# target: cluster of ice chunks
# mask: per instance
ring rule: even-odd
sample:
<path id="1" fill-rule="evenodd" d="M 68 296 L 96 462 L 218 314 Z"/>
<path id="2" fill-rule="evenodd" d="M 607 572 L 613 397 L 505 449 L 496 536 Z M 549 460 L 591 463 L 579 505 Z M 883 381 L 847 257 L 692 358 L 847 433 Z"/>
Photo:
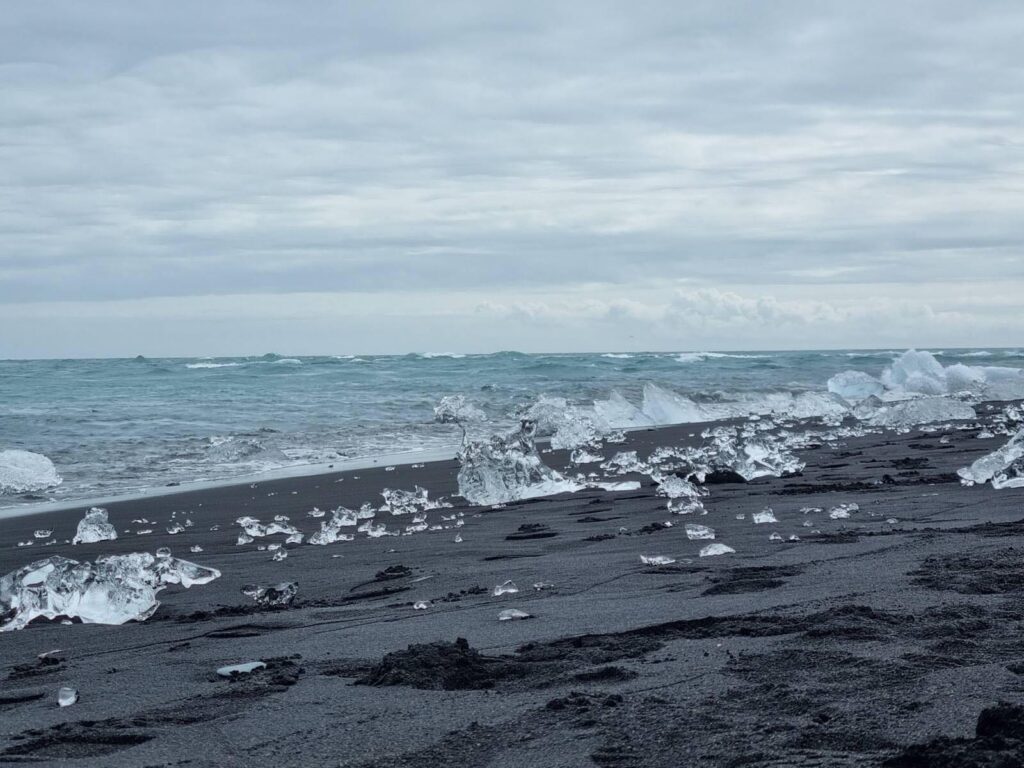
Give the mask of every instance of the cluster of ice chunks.
<path id="1" fill-rule="evenodd" d="M 966 485 L 982 484 L 989 481 L 995 489 L 1024 487 L 1024 428 L 1022 428 L 1004 445 L 997 450 L 978 459 L 969 466 L 957 471 L 962 483 Z"/>
<path id="2" fill-rule="evenodd" d="M 695 473 L 698 479 L 702 481 L 709 472 L 724 470 L 734 472 L 747 481 L 766 476 L 781 477 L 799 473 L 806 465 L 791 452 L 788 442 L 768 434 L 741 433 L 733 427 L 719 427 L 706 431 L 706 437 L 710 438 L 710 443 L 695 453 L 693 459 L 698 468 Z"/>
<path id="3" fill-rule="evenodd" d="M 117 539 L 117 532 L 114 526 L 109 522 L 107 510 L 93 506 L 78 524 L 76 533 L 72 541 L 74 545 L 82 543 L 94 543 L 102 541 Z"/>
<path id="4" fill-rule="evenodd" d="M 610 426 L 594 409 L 571 404 L 565 398 L 542 396 L 520 413 L 521 418 L 534 422 L 537 436 L 550 436 L 550 446 L 555 449 L 563 449 L 596 448 L 602 439 L 612 431 Z"/>
<path id="5" fill-rule="evenodd" d="M 894 402 L 886 402 L 872 395 L 860 403 L 853 411 L 856 416 L 870 425 L 888 428 L 898 428 L 938 422 L 973 419 L 977 418 L 977 413 L 971 405 L 949 397 L 924 397 Z"/>
<path id="6" fill-rule="evenodd" d="M 235 523 L 241 527 L 246 535 L 252 538 L 260 538 L 279 534 L 290 536 L 302 534 L 299 530 L 290 524 L 288 517 L 279 514 L 272 523 L 266 524 L 261 523 L 259 519 L 248 516 L 237 518 Z"/>
<path id="7" fill-rule="evenodd" d="M 48 489 L 60 484 L 63 480 L 58 474 L 52 461 L 44 455 L 19 449 L 0 450 L 0 493 L 23 493 Z"/>
<path id="8" fill-rule="evenodd" d="M 429 500 L 428 491 L 420 486 L 415 486 L 415 491 L 398 490 L 386 488 L 381 492 L 385 502 L 382 509 L 388 511 L 393 515 L 402 515 L 419 513 L 424 511 L 451 507 L 452 505 L 442 500 Z"/>
<path id="9" fill-rule="evenodd" d="M 504 435 L 492 435 L 489 439 L 465 442 L 458 454 L 460 465 L 458 476 L 459 494 L 473 504 L 496 504 L 565 492 L 575 492 L 582 487 L 579 483 L 567 479 L 544 463 L 537 451 L 534 441 L 535 425 L 531 420 L 523 420 L 518 429 Z"/>
<path id="10" fill-rule="evenodd" d="M 0 578 L 0 631 L 20 629 L 37 617 L 79 619 L 85 623 L 117 625 L 133 620 L 142 621 L 150 617 L 160 605 L 155 595 L 169 584 L 180 584 L 186 588 L 210 582 L 221 575 L 218 570 L 175 558 L 164 547 L 155 554 L 137 553 L 100 557 L 94 563 L 82 562 L 59 556 L 33 562 Z"/>

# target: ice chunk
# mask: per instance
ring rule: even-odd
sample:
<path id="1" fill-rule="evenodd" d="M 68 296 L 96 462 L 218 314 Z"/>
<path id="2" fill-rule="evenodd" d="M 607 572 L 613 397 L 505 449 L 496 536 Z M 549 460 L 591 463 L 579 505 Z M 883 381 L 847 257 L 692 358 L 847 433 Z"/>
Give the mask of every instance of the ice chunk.
<path id="1" fill-rule="evenodd" d="M 545 464 L 538 454 L 534 441 L 535 426 L 530 420 L 523 420 L 519 429 L 505 435 L 494 435 L 488 440 L 466 442 L 458 455 L 460 466 L 458 477 L 459 494 L 474 504 L 491 505 L 517 500 L 577 491 L 584 486 L 569 480 Z"/>
<path id="2" fill-rule="evenodd" d="M 715 538 L 715 531 L 711 527 L 695 524 L 686 524 L 685 529 L 688 539 L 692 540 L 713 539 Z"/>
<path id="3" fill-rule="evenodd" d="M 676 560 L 668 556 L 658 555 L 641 555 L 640 558 L 641 562 L 645 565 L 656 566 L 662 566 L 672 564 L 676 562 Z"/>
<path id="4" fill-rule="evenodd" d="M 831 507 L 828 514 L 829 514 L 830 519 L 846 519 L 850 517 L 851 513 L 859 511 L 859 506 L 855 503 L 846 504 L 842 504 Z"/>
<path id="5" fill-rule="evenodd" d="M 514 594 L 520 592 L 517 586 L 512 580 L 508 580 L 494 587 L 493 592 L 493 596 L 500 596 L 506 594 Z"/>
<path id="6" fill-rule="evenodd" d="M 341 528 L 355 526 L 358 521 L 358 515 L 353 511 L 343 507 L 339 507 L 332 511 L 331 520 L 322 520 L 320 530 L 312 534 L 308 540 L 308 544 L 321 546 L 341 541 L 349 541 L 354 539 L 354 535 L 341 533 Z"/>
<path id="7" fill-rule="evenodd" d="M 109 523 L 107 510 L 93 506 L 78 524 L 76 534 L 72 541 L 73 545 L 84 543 L 93 543 L 108 540 L 117 540 L 117 533 L 115 527 Z"/>
<path id="8" fill-rule="evenodd" d="M 265 668 L 266 664 L 261 661 L 253 661 L 251 662 L 243 663 L 221 667 L 216 670 L 216 674 L 222 677 L 229 678 L 240 675 L 249 674 L 259 669 Z"/>
<path id="9" fill-rule="evenodd" d="M 294 582 L 283 582 L 272 585 L 263 585 L 251 584 L 242 587 L 241 592 L 251 598 L 258 604 L 264 606 L 280 606 L 292 604 L 298 592 L 298 584 Z"/>
<path id="10" fill-rule="evenodd" d="M 578 465 L 581 464 L 595 463 L 604 461 L 604 457 L 585 448 L 577 448 L 571 452 L 571 462 Z"/>
<path id="11" fill-rule="evenodd" d="M 79 698 L 79 694 L 76 689 L 69 687 L 61 687 L 58 691 L 57 701 L 60 708 L 71 706 L 78 702 Z"/>
<path id="12" fill-rule="evenodd" d="M 652 425 L 651 419 L 638 408 L 631 403 L 616 390 L 612 390 L 607 400 L 594 400 L 594 410 L 597 416 L 614 428 L 632 428 Z"/>
<path id="13" fill-rule="evenodd" d="M 444 396 L 434 409 L 435 421 L 439 423 L 451 423 L 461 425 L 471 422 L 479 422 L 486 421 L 486 414 L 479 408 L 466 400 L 465 395 Z"/>
<path id="14" fill-rule="evenodd" d="M 501 611 L 498 615 L 498 621 L 505 621 L 527 619 L 532 618 L 531 614 L 518 609 L 510 608 Z"/>
<path id="15" fill-rule="evenodd" d="M 882 381 L 888 388 L 927 395 L 941 395 L 947 393 L 946 373 L 941 364 L 929 352 L 913 350 L 905 351 L 882 375 Z"/>
<path id="16" fill-rule="evenodd" d="M 42 454 L 16 449 L 0 450 L 0 494 L 9 493 L 22 493 L 44 490 L 59 485 L 62 481 L 51 460 Z"/>
<path id="17" fill-rule="evenodd" d="M 400 515 L 411 514 L 426 510 L 451 507 L 451 505 L 441 500 L 429 500 L 428 491 L 420 486 L 415 486 L 415 491 L 395 490 L 386 487 L 382 492 L 386 509 L 393 515 Z"/>
<path id="18" fill-rule="evenodd" d="M 649 472 L 649 467 L 638 459 L 636 451 L 619 451 L 611 458 L 600 465 L 601 469 L 610 474 L 645 473 Z"/>
<path id="19" fill-rule="evenodd" d="M 837 395 L 851 403 L 857 403 L 871 396 L 881 396 L 885 390 L 883 384 L 877 379 L 864 372 L 851 370 L 837 374 L 829 379 L 827 385 L 828 391 Z"/>
<path id="20" fill-rule="evenodd" d="M 874 426 L 891 427 L 908 427 L 921 424 L 945 421 L 975 419 L 977 415 L 973 407 L 957 400 L 945 397 L 925 397 L 893 403 L 882 403 L 868 399 L 854 413 Z"/>
<path id="21" fill-rule="evenodd" d="M 971 485 L 989 482 L 996 489 L 1024 487 L 1024 428 L 1022 428 L 1004 445 L 995 451 L 978 459 L 968 467 L 958 470 L 958 474 L 965 485 Z"/>
<path id="22" fill-rule="evenodd" d="M 186 588 L 196 584 L 205 584 L 220 576 L 219 571 L 174 558 L 168 552 L 159 557 L 144 553 L 99 557 L 94 564 L 57 556 L 34 562 L 0 578 L 0 622 L 0 631 L 20 629 L 37 617 L 52 619 L 60 617 L 79 618 L 82 622 L 117 625 L 133 620 L 141 621 L 150 617 L 159 605 L 155 595 L 169 584 L 180 584 Z"/>
<path id="23" fill-rule="evenodd" d="M 700 551 L 698 556 L 702 557 L 717 556 L 726 554 L 735 553 L 734 549 L 724 544 L 717 542 L 715 542 L 704 546 Z"/>
<path id="24" fill-rule="evenodd" d="M 52 530 L 48 529 L 40 529 L 34 531 L 34 538 L 38 539 L 42 539 L 49 538 L 52 534 Z"/>
<path id="25" fill-rule="evenodd" d="M 753 513 L 752 518 L 755 524 L 777 523 L 778 521 L 771 507 L 765 507 L 762 511 Z"/>

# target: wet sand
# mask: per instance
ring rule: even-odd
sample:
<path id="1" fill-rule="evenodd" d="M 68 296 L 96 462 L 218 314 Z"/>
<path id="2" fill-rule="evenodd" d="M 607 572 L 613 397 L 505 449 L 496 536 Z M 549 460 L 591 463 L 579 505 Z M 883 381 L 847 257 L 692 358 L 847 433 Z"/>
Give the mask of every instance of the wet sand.
<path id="1" fill-rule="evenodd" d="M 236 517 L 286 515 L 308 535 L 320 526 L 307 511 L 380 502 L 380 488 L 426 487 L 432 498 L 456 492 L 454 461 L 243 484 L 108 505 L 121 539 L 89 545 L 16 548 L 38 528 L 53 528 L 60 541 L 72 537 L 81 509 L 0 520 L 0 574 L 50 554 L 82 559 L 167 546 L 177 556 L 221 569 L 223 577 L 205 586 L 167 588 L 152 619 L 117 627 L 42 622 L 0 636 L 0 762 L 92 766 L 619 766 L 1012 766 L 1024 761 L 1024 491 L 960 486 L 955 471 L 1006 441 L 975 439 L 976 431 L 870 435 L 800 452 L 808 467 L 799 477 L 711 485 L 706 516 L 669 516 L 650 479 L 636 492 L 589 491 L 484 510 L 464 505 L 429 513 L 431 524 L 456 511 L 465 512 L 462 528 L 317 546 L 291 545 L 283 563 L 253 545 L 237 546 Z M 298 581 L 300 595 L 288 608 L 260 609 L 239 591 L 244 584 Z M 689 426 L 632 433 L 623 449 L 678 444 L 699 429 Z M 708 524 L 736 554 L 699 559 L 702 541 L 688 541 L 683 525 Z M 268 667 L 234 681 L 216 677 L 218 666 L 263 659 Z M 799 510 L 854 502 L 861 508 L 847 520 Z M 80 703 L 60 710 L 55 695 L 62 684 L 79 689 Z M 164 533 L 174 513 L 195 523 L 178 535 Z M 750 516 L 771 505 L 779 523 L 755 525 Z M 645 567 L 640 555 L 671 555 L 673 566 Z M 521 591 L 495 598 L 492 587 L 511 578 Z M 528 620 L 498 622 L 506 607 L 530 613 Z M 411 521 L 377 514 L 392 530 Z M 152 527 L 150 536 L 119 532 Z"/>

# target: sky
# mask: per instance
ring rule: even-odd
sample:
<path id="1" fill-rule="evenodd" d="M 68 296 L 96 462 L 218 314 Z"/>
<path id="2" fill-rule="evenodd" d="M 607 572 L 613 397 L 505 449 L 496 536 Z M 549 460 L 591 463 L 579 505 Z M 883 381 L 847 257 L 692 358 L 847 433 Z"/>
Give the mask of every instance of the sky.
<path id="1" fill-rule="evenodd" d="M 0 357 L 390 353 L 417 351 L 593 351 L 1023 345 L 1024 339 L 1024 5 L 1018 2 L 516 2 L 380 3 L 110 0 L 10 4 L 0 16 Z"/>

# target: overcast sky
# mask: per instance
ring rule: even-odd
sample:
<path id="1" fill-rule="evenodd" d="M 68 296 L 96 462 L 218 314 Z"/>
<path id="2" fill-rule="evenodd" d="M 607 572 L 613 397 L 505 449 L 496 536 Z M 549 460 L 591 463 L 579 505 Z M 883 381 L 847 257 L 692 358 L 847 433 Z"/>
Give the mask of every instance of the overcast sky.
<path id="1" fill-rule="evenodd" d="M 1012 2 L 482 2 L 294 3 L 217 0 L 154 2 L 11 2 L 0 16 L 0 357 L 523 350 L 530 351 L 1024 345 L 1024 3 Z"/>

